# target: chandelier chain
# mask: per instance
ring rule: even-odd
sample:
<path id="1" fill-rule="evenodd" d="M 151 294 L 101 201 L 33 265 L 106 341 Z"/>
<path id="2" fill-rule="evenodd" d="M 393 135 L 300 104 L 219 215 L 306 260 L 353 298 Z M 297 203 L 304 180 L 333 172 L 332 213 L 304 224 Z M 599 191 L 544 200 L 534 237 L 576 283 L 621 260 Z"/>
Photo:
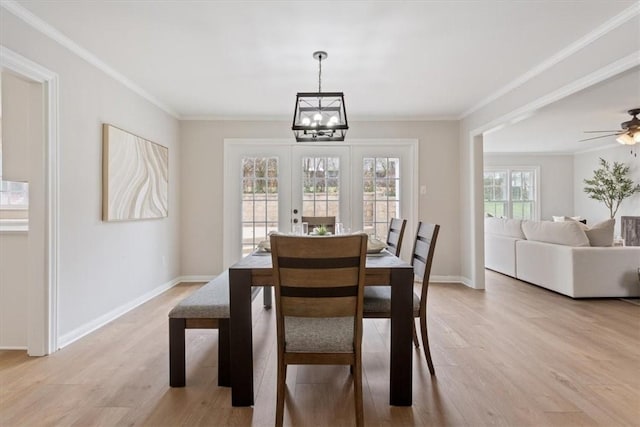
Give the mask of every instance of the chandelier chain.
<path id="1" fill-rule="evenodd" d="M 319 88 L 318 92 L 321 92 L 321 81 L 322 63 L 322 56 L 319 56 L 318 61 L 319 59 L 319 79 L 318 77 L 319 84 Z"/>

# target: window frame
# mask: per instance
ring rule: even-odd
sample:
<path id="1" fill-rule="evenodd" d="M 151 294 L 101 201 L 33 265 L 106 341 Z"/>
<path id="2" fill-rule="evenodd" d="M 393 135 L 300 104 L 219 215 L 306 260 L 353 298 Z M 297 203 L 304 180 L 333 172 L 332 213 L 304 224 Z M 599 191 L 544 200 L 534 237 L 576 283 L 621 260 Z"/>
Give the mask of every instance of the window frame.
<path id="1" fill-rule="evenodd" d="M 502 166 L 492 165 L 494 166 L 485 166 L 483 172 L 483 204 L 488 201 L 484 199 L 484 192 L 485 188 L 484 183 L 484 174 L 488 172 L 506 172 L 506 204 L 507 206 L 505 216 L 510 219 L 513 219 L 513 204 L 514 202 L 512 198 L 512 174 L 520 172 L 534 172 L 534 192 L 533 190 L 534 199 L 528 199 L 533 201 L 533 216 L 530 220 L 539 221 L 540 219 L 541 202 L 540 199 L 541 192 L 540 185 L 540 166 L 530 166 L 532 165 L 520 166 L 516 165 Z"/>

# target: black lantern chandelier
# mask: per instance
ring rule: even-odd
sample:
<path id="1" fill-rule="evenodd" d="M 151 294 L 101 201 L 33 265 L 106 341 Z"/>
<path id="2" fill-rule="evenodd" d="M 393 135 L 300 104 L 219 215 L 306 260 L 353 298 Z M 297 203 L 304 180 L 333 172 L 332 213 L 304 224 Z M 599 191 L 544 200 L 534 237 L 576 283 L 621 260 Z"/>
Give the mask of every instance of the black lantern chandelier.
<path id="1" fill-rule="evenodd" d="M 292 129 L 298 142 L 313 141 L 344 141 L 348 127 L 343 92 L 321 92 L 321 83 L 322 61 L 328 57 L 327 53 L 323 51 L 313 52 L 313 58 L 319 61 L 318 92 L 301 92 L 297 93 Z"/>

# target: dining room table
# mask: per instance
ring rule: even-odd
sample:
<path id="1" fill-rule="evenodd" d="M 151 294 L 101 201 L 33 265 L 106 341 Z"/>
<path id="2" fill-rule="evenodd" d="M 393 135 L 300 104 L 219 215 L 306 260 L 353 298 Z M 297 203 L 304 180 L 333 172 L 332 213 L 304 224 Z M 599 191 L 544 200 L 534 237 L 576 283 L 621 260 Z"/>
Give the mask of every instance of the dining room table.
<path id="1" fill-rule="evenodd" d="M 414 278 L 413 267 L 407 262 L 385 250 L 381 252 L 367 255 L 365 275 L 365 286 L 391 286 L 391 330 L 389 392 L 389 404 L 396 406 L 412 406 L 413 321 L 413 284 Z M 253 357 L 251 291 L 252 286 L 273 286 L 273 278 L 271 254 L 265 251 L 255 251 L 234 264 L 229 269 L 230 317 L 229 321 L 230 335 L 232 406 L 252 406 L 254 402 Z"/>

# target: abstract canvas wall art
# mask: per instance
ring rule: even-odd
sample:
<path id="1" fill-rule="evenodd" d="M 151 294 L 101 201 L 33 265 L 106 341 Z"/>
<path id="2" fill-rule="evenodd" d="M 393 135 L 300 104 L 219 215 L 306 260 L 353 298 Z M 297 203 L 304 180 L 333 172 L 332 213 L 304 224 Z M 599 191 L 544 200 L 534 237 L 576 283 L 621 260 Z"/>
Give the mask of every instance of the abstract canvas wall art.
<path id="1" fill-rule="evenodd" d="M 168 213 L 168 148 L 152 142 L 111 125 L 104 123 L 103 128 L 103 221 L 123 221 L 166 217 Z"/>

